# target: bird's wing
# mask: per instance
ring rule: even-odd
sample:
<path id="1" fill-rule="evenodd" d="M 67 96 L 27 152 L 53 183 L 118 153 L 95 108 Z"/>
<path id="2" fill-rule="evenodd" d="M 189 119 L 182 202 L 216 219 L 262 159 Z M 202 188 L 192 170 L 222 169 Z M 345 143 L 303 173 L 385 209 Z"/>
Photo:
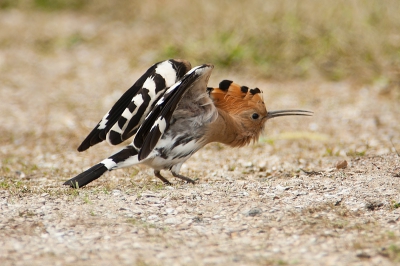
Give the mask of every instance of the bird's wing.
<path id="1" fill-rule="evenodd" d="M 147 70 L 145 74 L 139 78 L 131 88 L 127 90 L 84 140 L 78 148 L 78 151 L 83 151 L 96 144 L 106 139 L 111 145 L 116 145 L 124 141 L 134 135 L 141 124 L 159 98 L 164 94 L 167 89 L 179 80 L 189 71 L 191 67 L 189 62 L 184 60 L 177 60 L 170 59 L 155 64 Z"/>
<path id="2" fill-rule="evenodd" d="M 154 148 L 168 127 L 172 116 L 180 101 L 187 91 L 195 86 L 200 90 L 204 91 L 206 93 L 208 80 L 211 74 L 213 67 L 212 65 L 206 64 L 199 66 L 192 69 L 180 80 L 168 89 L 162 97 L 157 102 L 152 110 L 139 128 L 134 138 L 133 143 L 136 148 L 139 149 L 139 160 L 146 158 Z"/>

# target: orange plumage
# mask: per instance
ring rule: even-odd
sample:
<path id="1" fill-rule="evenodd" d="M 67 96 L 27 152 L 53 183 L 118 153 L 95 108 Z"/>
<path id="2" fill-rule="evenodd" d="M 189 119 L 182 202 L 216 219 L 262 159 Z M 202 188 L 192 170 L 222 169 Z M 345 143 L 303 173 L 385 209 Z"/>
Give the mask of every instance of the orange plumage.
<path id="1" fill-rule="evenodd" d="M 224 90 L 220 88 L 215 88 L 209 93 L 216 107 L 225 111 L 231 114 L 238 114 L 246 110 L 252 109 L 258 106 L 266 108 L 264 102 L 262 98 L 262 92 L 258 88 L 250 89 L 245 86 L 241 86 L 237 84 L 232 82 L 228 88 Z"/>

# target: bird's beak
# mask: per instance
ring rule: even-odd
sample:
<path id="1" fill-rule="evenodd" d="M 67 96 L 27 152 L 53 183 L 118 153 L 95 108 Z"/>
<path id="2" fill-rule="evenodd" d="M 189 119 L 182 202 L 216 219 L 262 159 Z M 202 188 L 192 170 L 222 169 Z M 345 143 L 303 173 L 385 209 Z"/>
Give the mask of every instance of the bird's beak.
<path id="1" fill-rule="evenodd" d="M 312 111 L 298 110 L 279 110 L 275 111 L 268 111 L 267 114 L 266 118 L 269 119 L 281 116 L 312 116 L 313 112 Z"/>

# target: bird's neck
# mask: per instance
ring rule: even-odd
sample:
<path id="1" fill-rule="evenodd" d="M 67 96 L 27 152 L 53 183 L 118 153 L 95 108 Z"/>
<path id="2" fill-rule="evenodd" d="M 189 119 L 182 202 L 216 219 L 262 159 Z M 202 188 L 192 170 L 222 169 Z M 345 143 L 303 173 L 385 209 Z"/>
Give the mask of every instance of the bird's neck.
<path id="1" fill-rule="evenodd" d="M 255 134 L 252 130 L 246 129 L 245 125 L 238 116 L 232 115 L 221 109 L 218 109 L 218 118 L 212 123 L 211 123 L 207 129 L 206 136 L 206 143 L 219 142 L 228 145 L 232 147 L 240 147 L 245 145 L 255 139 Z"/>

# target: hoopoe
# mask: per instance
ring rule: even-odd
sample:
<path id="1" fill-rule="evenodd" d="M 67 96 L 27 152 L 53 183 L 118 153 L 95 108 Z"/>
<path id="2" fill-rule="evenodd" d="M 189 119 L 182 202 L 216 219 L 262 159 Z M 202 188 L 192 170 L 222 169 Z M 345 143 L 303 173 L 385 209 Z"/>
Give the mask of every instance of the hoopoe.
<path id="1" fill-rule="evenodd" d="M 194 184 L 193 180 L 179 173 L 182 164 L 201 148 L 210 142 L 219 142 L 234 147 L 241 147 L 257 140 L 267 120 L 275 117 L 296 115 L 310 116 L 313 112 L 302 110 L 290 110 L 268 111 L 263 100 L 261 90 L 257 88 L 251 89 L 245 86 L 241 86 L 228 80 L 221 81 L 218 88 L 206 87 L 214 65 L 205 64 L 192 68 L 188 61 L 172 59 L 154 64 L 128 91 L 127 90 L 90 133 L 77 149 L 81 152 L 96 144 L 105 140 L 112 145 L 118 145 L 134 135 L 132 143 L 87 170 L 64 183 L 76 188 L 82 187 L 95 180 L 108 171 L 141 163 L 154 168 L 154 175 L 167 184 L 171 183 L 161 175 L 161 170 L 169 169 L 173 176 Z"/>

